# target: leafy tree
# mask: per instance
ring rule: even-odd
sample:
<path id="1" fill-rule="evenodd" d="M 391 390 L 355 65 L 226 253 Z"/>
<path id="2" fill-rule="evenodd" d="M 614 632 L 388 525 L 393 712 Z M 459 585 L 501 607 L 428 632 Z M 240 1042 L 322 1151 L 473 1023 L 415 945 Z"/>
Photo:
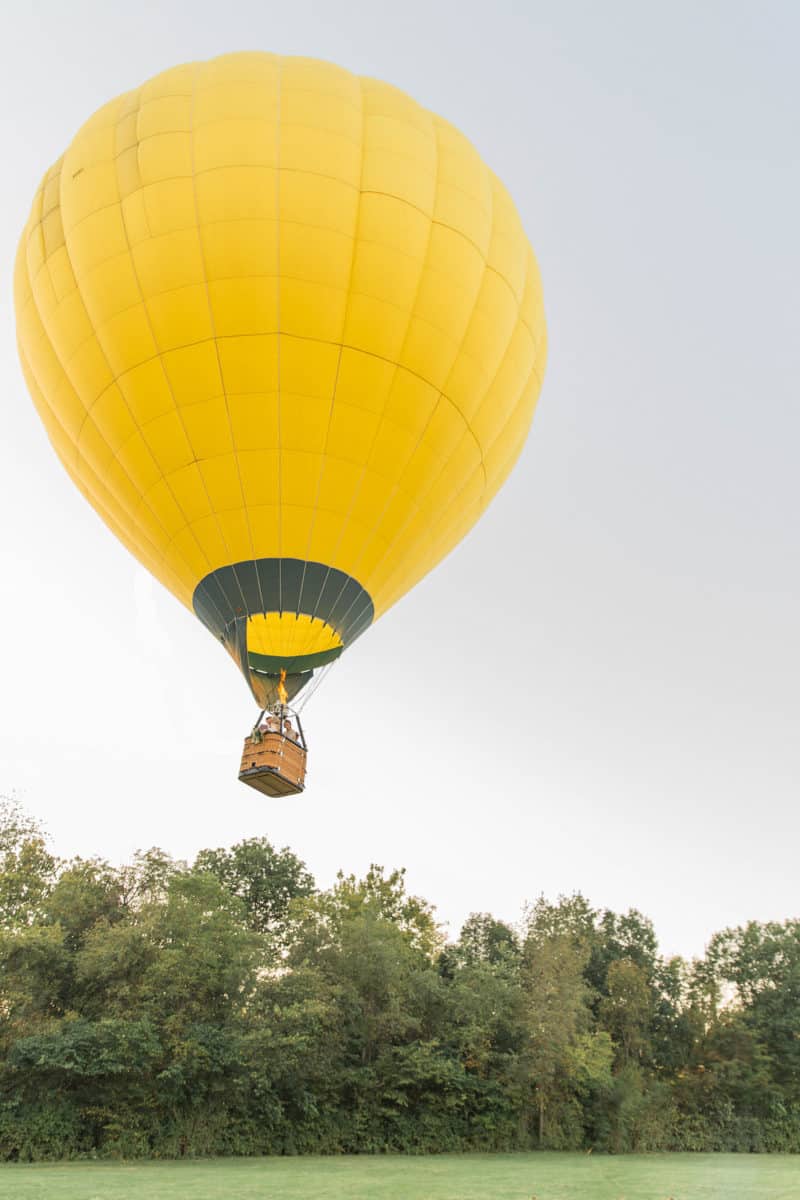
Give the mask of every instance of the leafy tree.
<path id="1" fill-rule="evenodd" d="M 77 858 L 62 866 L 56 881 L 40 905 L 40 919 L 47 923 L 57 924 L 62 932 L 69 951 L 76 952 L 83 943 L 85 936 L 98 921 L 116 922 L 125 915 L 120 873 L 102 860 L 85 860 Z"/>
<path id="2" fill-rule="evenodd" d="M 0 1028 L 8 1040 L 20 1031 L 38 1028 L 65 1013 L 64 999 L 69 993 L 74 973 L 73 957 L 65 943 L 60 927 L 36 923 L 18 930 L 15 934 L 0 933 Z"/>
<path id="3" fill-rule="evenodd" d="M 649 1034 L 652 1051 L 652 1065 L 655 1071 L 674 1074 L 688 1063 L 692 1047 L 698 1035 L 696 1013 L 688 1002 L 690 972 L 684 960 L 676 956 L 666 960 L 659 959 L 656 964 L 653 981 L 653 992 L 654 1002 Z"/>
<path id="4" fill-rule="evenodd" d="M 569 896 L 559 896 L 556 903 L 551 903 L 542 895 L 531 905 L 527 906 L 524 913 L 523 922 L 527 938 L 540 939 L 550 937 L 570 937 L 575 944 L 587 950 L 591 949 L 594 939 L 598 914 L 581 893 L 574 893 Z M 588 953 L 586 959 L 588 965 Z"/>
<path id="5" fill-rule="evenodd" d="M 511 927 L 487 913 L 473 913 L 467 919 L 462 928 L 456 949 L 457 958 L 466 965 L 474 965 L 478 963 L 496 964 L 510 956 L 516 956 L 519 952 L 518 939 Z"/>
<path id="6" fill-rule="evenodd" d="M 610 1069 L 611 1049 L 609 1037 L 591 1030 L 590 992 L 584 978 L 589 949 L 582 937 L 582 927 L 566 926 L 566 932 L 545 933 L 540 930 L 558 928 L 558 924 L 533 920 L 524 947 L 521 980 L 523 991 L 522 1007 L 528 1041 L 523 1060 L 533 1085 L 538 1115 L 538 1145 L 557 1144 L 563 1140 L 572 1112 L 574 1120 L 576 1096 L 588 1083 L 605 1080 Z M 549 1112 L 553 1118 L 546 1143 L 546 1117 Z"/>
<path id="7" fill-rule="evenodd" d="M 707 960 L 714 973 L 718 987 L 734 986 L 745 1023 L 771 1060 L 771 1072 L 791 1104 L 800 1104 L 800 930 L 800 920 L 789 920 L 782 924 L 749 922 L 746 926 L 715 935 L 708 947 Z"/>
<path id="8" fill-rule="evenodd" d="M 596 910 L 578 893 L 551 903 L 542 897 L 527 911 L 519 934 L 487 913 L 471 914 L 455 944 L 445 946 L 429 903 L 407 892 L 404 873 L 373 866 L 363 879 L 340 874 L 333 888 L 319 893 L 299 859 L 259 838 L 199 855 L 192 869 L 154 847 L 119 869 L 99 859 L 55 860 L 37 824 L 6 802 L 0 818 L 0 1156 L 22 1158 L 109 1155 L 414 1151 L 596 1146 L 610 1151 L 681 1149 L 800 1150 L 800 1085 L 798 1081 L 800 922 L 752 924 L 716 935 L 703 961 L 662 960 L 650 922 L 641 913 Z"/>
<path id="9" fill-rule="evenodd" d="M 297 962 L 323 954 L 327 947 L 336 946 L 349 919 L 355 916 L 363 916 L 390 924 L 401 934 L 405 944 L 418 951 L 430 962 L 442 947 L 443 939 L 436 925 L 431 905 L 405 891 L 405 870 L 396 870 L 386 875 L 383 868 L 373 864 L 362 880 L 339 873 L 335 886 L 327 892 L 316 894 L 304 902 L 302 898 L 291 905 L 290 914 L 294 923 L 290 961 Z"/>
<path id="10" fill-rule="evenodd" d="M 291 902 L 297 898 L 311 895 L 314 890 L 314 881 L 304 864 L 287 848 L 278 851 L 264 838 L 241 841 L 229 850 L 220 848 L 201 850 L 194 863 L 194 871 L 211 873 L 233 895 L 239 898 L 244 904 L 249 927 L 259 933 L 284 933 Z"/>
<path id="11" fill-rule="evenodd" d="M 40 825 L 26 814 L 13 798 L 0 797 L 0 928 L 15 929 L 31 923 L 40 902 L 52 886 L 56 871 L 56 859 L 49 853 L 45 835 Z"/>
<path id="12" fill-rule="evenodd" d="M 622 1067 L 649 1057 L 649 1034 L 653 1011 L 653 996 L 643 967 L 630 959 L 621 958 L 614 961 L 609 966 L 606 979 L 607 995 L 600 1001 L 600 1019 L 618 1048 L 618 1062 Z"/>
<path id="13" fill-rule="evenodd" d="M 163 902 L 167 896 L 170 883 L 175 875 L 187 872 L 187 863 L 176 860 L 157 846 L 144 851 L 136 851 L 132 863 L 119 870 L 118 877 L 120 882 L 122 903 L 128 908 L 137 908 L 148 903 Z"/>
<path id="14" fill-rule="evenodd" d="M 590 939 L 591 951 L 587 969 L 587 980 L 599 997 L 608 992 L 607 978 L 613 963 L 624 960 L 636 965 L 647 982 L 652 981 L 657 969 L 657 940 L 651 921 L 634 908 L 621 915 L 607 909 L 599 913 Z"/>

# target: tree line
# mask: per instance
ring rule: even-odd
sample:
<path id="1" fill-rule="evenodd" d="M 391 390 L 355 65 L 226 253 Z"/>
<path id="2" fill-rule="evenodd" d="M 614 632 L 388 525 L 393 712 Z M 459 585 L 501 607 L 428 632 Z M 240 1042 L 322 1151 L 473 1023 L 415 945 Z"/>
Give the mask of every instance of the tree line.
<path id="1" fill-rule="evenodd" d="M 429 903 L 408 893 L 403 873 L 373 866 L 363 879 L 340 874 L 333 888 L 320 890 L 299 857 L 260 838 L 201 852 L 190 865 L 152 848 L 121 868 L 98 859 L 56 860 L 38 824 L 11 801 L 0 802 L 0 1158 L 22 1160 L 86 1156 L 153 1156 L 533 1149 L 797 1151 L 800 1147 L 800 921 L 748 925 L 714 935 L 702 960 L 661 957 L 651 922 L 638 911 L 597 910 L 581 894 L 534 902 L 515 928 L 483 912 L 469 917 L 455 942 L 445 941 Z"/>

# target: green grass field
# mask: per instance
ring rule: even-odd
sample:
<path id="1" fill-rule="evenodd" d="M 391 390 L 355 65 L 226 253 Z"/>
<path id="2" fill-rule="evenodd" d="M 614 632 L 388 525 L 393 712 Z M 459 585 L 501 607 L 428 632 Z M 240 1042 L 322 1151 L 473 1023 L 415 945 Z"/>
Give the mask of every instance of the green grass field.
<path id="1" fill-rule="evenodd" d="M 5 1200 L 205 1200 L 498 1200 L 797 1200 L 800 1196 L 800 1159 L 789 1156 L 703 1155 L 686 1154 L 613 1157 L 544 1153 L 536 1154 L 399 1157 L 286 1158 L 218 1160 L 174 1163 L 13 1165 L 0 1167 L 0 1199 Z"/>

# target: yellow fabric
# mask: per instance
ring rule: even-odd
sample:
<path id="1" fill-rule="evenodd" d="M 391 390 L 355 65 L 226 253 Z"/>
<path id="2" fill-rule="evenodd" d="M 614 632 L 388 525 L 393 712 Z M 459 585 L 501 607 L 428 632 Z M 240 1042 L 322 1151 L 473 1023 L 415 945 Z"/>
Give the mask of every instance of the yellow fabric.
<path id="1" fill-rule="evenodd" d="M 265 614 L 255 614 L 247 620 L 247 652 L 265 655 L 283 654 L 290 660 L 296 656 L 316 654 L 339 648 L 342 644 L 340 638 L 326 623 L 303 614 L 285 613 L 272 613 Z"/>
<path id="2" fill-rule="evenodd" d="M 547 340 L 537 264 L 508 193 L 460 132 L 395 88 L 323 62 L 245 52 L 172 68 L 98 110 L 43 179 L 20 243 L 15 279 L 19 348 L 27 384 L 57 454 L 82 493 L 130 551 L 189 607 L 197 583 L 220 566 L 261 557 L 288 557 L 322 563 L 351 575 L 369 592 L 379 616 L 442 558 L 477 520 L 511 469 L 526 437 L 544 371 Z"/>

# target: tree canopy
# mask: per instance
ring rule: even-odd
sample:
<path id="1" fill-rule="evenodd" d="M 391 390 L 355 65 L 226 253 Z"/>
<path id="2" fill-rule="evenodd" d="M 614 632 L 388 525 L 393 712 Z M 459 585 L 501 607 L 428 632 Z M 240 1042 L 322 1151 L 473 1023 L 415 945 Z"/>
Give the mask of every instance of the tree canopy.
<path id="1" fill-rule="evenodd" d="M 800 1138 L 800 921 L 748 925 L 716 934 L 701 960 L 663 959 L 650 921 L 638 911 L 597 910 L 581 894 L 533 902 L 515 928 L 487 913 L 472 913 L 455 941 L 446 941 L 429 902 L 408 892 L 404 871 L 372 866 L 362 879 L 340 873 L 332 888 L 319 889 L 299 857 L 260 838 L 203 851 L 188 865 L 153 847 L 122 867 L 97 859 L 56 860 L 39 825 L 11 801 L 0 802 L 0 1157 L 8 1159 L 196 1154 L 415 1151 L 530 1148 L 799 1150 Z"/>

